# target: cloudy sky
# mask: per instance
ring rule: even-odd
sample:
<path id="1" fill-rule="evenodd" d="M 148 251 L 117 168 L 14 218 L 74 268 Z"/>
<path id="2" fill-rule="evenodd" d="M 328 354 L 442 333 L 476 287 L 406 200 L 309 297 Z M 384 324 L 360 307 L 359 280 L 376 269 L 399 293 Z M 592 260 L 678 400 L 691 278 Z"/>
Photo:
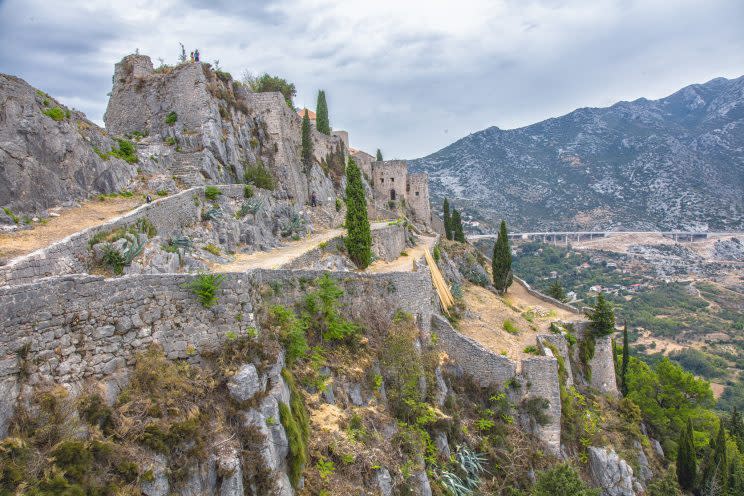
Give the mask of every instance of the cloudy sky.
<path id="1" fill-rule="evenodd" d="M 504 128 L 519 127 L 584 106 L 607 106 L 619 100 L 662 97 L 686 85 L 722 76 L 732 78 L 744 74 L 744 0 L 459 0 L 455 1 L 383 0 L 235 0 L 92 1 L 0 0 L 0 71 L 17 75 L 101 123 L 115 62 L 134 50 L 174 64 L 182 41 L 189 50 L 199 47 L 204 61 L 219 60 L 222 68 L 237 76 L 245 72 L 278 74 L 297 84 L 296 104 L 313 107 L 317 89 L 326 89 L 333 127 L 350 131 L 351 145 L 371 151 L 380 146 L 388 158 L 414 158 L 426 155 L 470 133 L 494 125 Z"/>

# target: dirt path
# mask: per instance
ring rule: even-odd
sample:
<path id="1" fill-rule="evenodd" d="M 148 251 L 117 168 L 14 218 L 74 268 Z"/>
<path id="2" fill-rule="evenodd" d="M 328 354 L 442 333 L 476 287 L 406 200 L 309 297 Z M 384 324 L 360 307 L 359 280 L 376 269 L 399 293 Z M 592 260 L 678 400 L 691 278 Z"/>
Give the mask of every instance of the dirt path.
<path id="1" fill-rule="evenodd" d="M 209 267 L 216 272 L 243 272 L 250 269 L 260 268 L 267 269 L 276 269 L 290 262 L 311 250 L 316 248 L 322 243 L 344 234 L 345 229 L 339 228 L 314 233 L 307 237 L 297 241 L 290 242 L 283 246 L 269 251 L 261 251 L 248 254 L 237 254 L 232 262 L 225 264 L 214 263 Z M 373 230 L 382 228 L 388 225 L 387 221 L 370 225 Z"/>
<path id="2" fill-rule="evenodd" d="M 0 234 L 0 259 L 8 259 L 27 254 L 49 245 L 66 237 L 87 228 L 102 224 L 127 212 L 142 204 L 142 200 L 136 196 L 131 198 L 113 197 L 103 201 L 93 200 L 84 203 L 78 207 L 63 209 L 53 209 L 49 211 L 58 213 L 59 217 L 49 217 L 45 224 L 36 223 L 32 229 Z"/>
<path id="3" fill-rule="evenodd" d="M 406 250 L 407 255 L 402 255 L 395 260 L 390 262 L 386 262 L 382 260 L 377 260 L 366 269 L 366 272 L 371 273 L 407 272 L 412 270 L 414 260 L 424 256 L 424 250 L 428 248 L 430 253 L 437 240 L 437 236 L 419 236 L 422 242 L 412 248 Z"/>
<path id="4" fill-rule="evenodd" d="M 537 334 L 549 332 L 550 323 L 556 320 L 580 320 L 582 317 L 542 301 L 529 294 L 521 284 L 516 282 L 510 287 L 506 297 L 501 297 L 482 287 L 467 282 L 463 287 L 464 299 L 468 308 L 463 319 L 459 320 L 458 329 L 461 333 L 474 339 L 495 353 L 503 354 L 518 362 L 531 355 L 524 351 L 527 346 L 535 346 Z M 507 320 L 510 324 L 505 325 L 513 330 L 509 333 L 504 327 Z"/>

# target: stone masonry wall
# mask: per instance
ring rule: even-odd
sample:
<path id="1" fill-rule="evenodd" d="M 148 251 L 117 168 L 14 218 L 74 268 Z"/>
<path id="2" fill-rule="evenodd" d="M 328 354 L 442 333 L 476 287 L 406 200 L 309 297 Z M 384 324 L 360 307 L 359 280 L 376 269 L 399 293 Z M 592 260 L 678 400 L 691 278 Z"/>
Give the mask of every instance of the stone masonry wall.
<path id="1" fill-rule="evenodd" d="M 556 306 L 572 313 L 581 314 L 580 310 L 573 306 L 551 297 L 545 294 L 533 289 L 527 282 L 520 278 L 514 275 L 514 280 L 518 283 L 522 285 L 527 291 L 530 294 L 541 300 Z"/>
<path id="2" fill-rule="evenodd" d="M 407 163 L 402 160 L 393 160 L 389 161 L 376 161 L 371 163 L 372 171 L 371 184 L 374 194 L 375 199 L 382 202 L 387 202 L 391 200 L 391 190 L 395 190 L 395 200 L 398 201 L 406 198 L 407 172 Z"/>
<path id="3" fill-rule="evenodd" d="M 457 365 L 483 387 L 494 386 L 504 387 L 513 380 L 517 380 L 520 385 L 518 390 L 510 389 L 510 397 L 517 403 L 528 400 L 533 397 L 542 397 L 548 400 L 548 410 L 549 422 L 544 426 L 534 425 L 528 417 L 522 422 L 524 428 L 532 431 L 555 456 L 560 453 L 560 435 L 561 407 L 557 360 L 551 356 L 533 357 L 522 361 L 522 371 L 517 375 L 517 364 L 507 357 L 493 353 L 472 339 L 457 332 L 445 319 L 438 315 L 433 315 L 431 332 L 436 334 L 440 346 Z"/>
<path id="4" fill-rule="evenodd" d="M 431 211 L 429 195 L 429 178 L 427 173 L 410 173 L 408 176 L 407 193 L 406 200 L 408 205 L 413 212 L 415 219 L 426 224 L 431 224 Z"/>
<path id="5" fill-rule="evenodd" d="M 195 187 L 165 198 L 155 200 L 104 224 L 82 230 L 48 246 L 21 257 L 12 260 L 7 264 L 0 267 L 0 285 L 25 284 L 44 277 L 87 272 L 90 255 L 88 249 L 88 242 L 97 232 L 105 232 L 130 225 L 141 218 L 147 218 L 155 227 L 160 235 L 168 235 L 177 234 L 184 227 L 192 225 L 199 221 L 201 207 L 195 204 L 195 195 L 203 203 L 203 187 Z M 225 196 L 243 197 L 243 185 L 220 185 L 220 189 Z"/>
<path id="6" fill-rule="evenodd" d="M 588 385 L 600 392 L 615 395 L 619 394 L 616 381 L 616 375 L 613 357 L 612 344 L 612 336 L 595 337 L 595 348 L 594 355 L 589 364 L 591 372 L 591 378 Z M 577 338 L 582 339 L 591 331 L 589 327 L 589 322 L 578 322 L 573 324 L 576 331 Z M 576 360 L 577 353 L 574 353 L 574 359 Z"/>
<path id="7" fill-rule="evenodd" d="M 256 270 L 243 273 L 226 274 L 220 291 L 218 304 L 211 308 L 204 308 L 184 285 L 197 276 L 189 274 L 132 275 L 113 279 L 84 275 L 54 277 L 30 284 L 0 288 L 3 311 L 0 317 L 0 436 L 4 435 L 21 387 L 19 377 L 25 377 L 25 384 L 33 386 L 52 382 L 65 385 L 74 391 L 90 378 L 115 385 L 126 374 L 136 352 L 144 350 L 152 343 L 160 343 L 168 357 L 198 359 L 199 354 L 219 346 L 229 332 L 239 333 L 258 325 L 256 313 L 264 301 L 261 291 L 269 287 L 281 288 L 274 301 L 292 304 L 304 298 L 306 290 L 300 281 L 311 281 L 324 273 L 319 271 L 288 271 Z M 415 315 L 426 332 L 434 309 L 431 280 L 427 272 L 370 275 L 350 273 L 332 274 L 344 291 L 342 305 L 351 315 L 372 301 L 391 316 L 399 308 Z"/>

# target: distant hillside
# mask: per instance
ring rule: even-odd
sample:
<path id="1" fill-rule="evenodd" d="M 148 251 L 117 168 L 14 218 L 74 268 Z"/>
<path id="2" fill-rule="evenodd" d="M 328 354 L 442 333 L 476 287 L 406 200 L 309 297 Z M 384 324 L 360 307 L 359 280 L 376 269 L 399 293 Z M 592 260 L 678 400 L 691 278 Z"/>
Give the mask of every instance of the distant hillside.
<path id="1" fill-rule="evenodd" d="M 482 226 L 484 231 L 504 217 L 514 229 L 693 229 L 740 230 L 744 228 L 744 77 L 732 80 L 718 78 L 703 84 L 689 86 L 663 99 L 651 101 L 645 99 L 618 103 L 608 108 L 585 108 L 520 129 L 504 130 L 494 127 L 472 134 L 431 155 L 410 162 L 412 169 L 430 173 L 433 200 L 438 209 L 445 194 Z"/>

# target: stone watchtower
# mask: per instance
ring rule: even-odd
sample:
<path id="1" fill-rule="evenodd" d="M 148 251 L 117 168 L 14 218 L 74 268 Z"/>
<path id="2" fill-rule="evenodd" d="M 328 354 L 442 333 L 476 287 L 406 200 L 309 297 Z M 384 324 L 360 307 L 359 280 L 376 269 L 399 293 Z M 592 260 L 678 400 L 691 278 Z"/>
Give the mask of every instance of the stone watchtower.
<path id="1" fill-rule="evenodd" d="M 387 161 L 375 161 L 371 163 L 371 169 L 370 180 L 375 200 L 382 203 L 399 202 L 403 201 L 412 212 L 415 219 L 427 225 L 431 225 L 431 211 L 429 201 L 428 174 L 424 173 L 409 174 L 407 162 L 403 160 L 391 160 Z"/>

